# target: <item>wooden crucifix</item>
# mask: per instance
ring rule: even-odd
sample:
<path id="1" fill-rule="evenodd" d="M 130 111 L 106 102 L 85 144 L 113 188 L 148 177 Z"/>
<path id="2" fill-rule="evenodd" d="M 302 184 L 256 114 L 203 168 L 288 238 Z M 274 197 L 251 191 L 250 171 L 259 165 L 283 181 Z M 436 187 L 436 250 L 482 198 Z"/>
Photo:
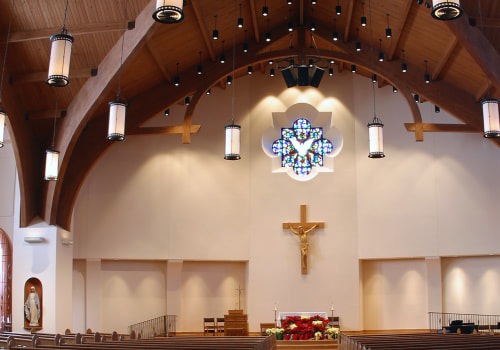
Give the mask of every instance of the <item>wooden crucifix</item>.
<path id="1" fill-rule="evenodd" d="M 324 222 L 307 222 L 307 216 L 306 212 L 307 206 L 303 204 L 304 205 L 300 205 L 300 222 L 296 223 L 283 223 L 283 229 L 289 229 L 296 235 L 300 238 L 301 264 L 301 274 L 307 274 L 307 265 L 308 243 L 308 234 L 317 228 L 324 228 L 325 226 Z"/>

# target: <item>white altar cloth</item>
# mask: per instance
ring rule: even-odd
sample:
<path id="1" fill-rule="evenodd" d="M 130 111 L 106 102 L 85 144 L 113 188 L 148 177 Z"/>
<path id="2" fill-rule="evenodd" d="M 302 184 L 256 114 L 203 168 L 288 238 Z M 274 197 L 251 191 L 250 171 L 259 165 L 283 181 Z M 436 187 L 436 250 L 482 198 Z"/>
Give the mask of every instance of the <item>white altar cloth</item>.
<path id="1" fill-rule="evenodd" d="M 326 319 L 327 319 L 327 313 L 325 312 L 279 312 L 278 315 L 277 323 L 277 327 L 281 327 L 281 320 L 287 319 L 286 318 L 286 317 L 291 316 L 307 316 L 312 317 L 317 315 Z"/>

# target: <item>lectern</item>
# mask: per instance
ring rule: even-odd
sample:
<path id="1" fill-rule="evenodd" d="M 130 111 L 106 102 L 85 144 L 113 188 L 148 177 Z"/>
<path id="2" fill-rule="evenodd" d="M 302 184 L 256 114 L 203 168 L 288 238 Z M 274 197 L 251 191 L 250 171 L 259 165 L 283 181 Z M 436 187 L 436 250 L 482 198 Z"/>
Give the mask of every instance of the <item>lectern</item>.
<path id="1" fill-rule="evenodd" d="M 226 336 L 248 336 L 248 318 L 247 314 L 243 314 L 243 310 L 228 310 L 228 314 L 224 315 L 224 327 L 225 325 L 224 334 Z"/>

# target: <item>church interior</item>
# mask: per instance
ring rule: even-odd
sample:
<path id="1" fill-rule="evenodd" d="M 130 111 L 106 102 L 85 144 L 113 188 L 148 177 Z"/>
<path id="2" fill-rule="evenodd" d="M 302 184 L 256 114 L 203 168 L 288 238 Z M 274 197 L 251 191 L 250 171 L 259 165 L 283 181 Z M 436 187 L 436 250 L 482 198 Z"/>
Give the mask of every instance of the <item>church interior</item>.
<path id="1" fill-rule="evenodd" d="M 260 323 L 274 323 L 280 313 L 319 313 L 338 318 L 341 331 L 429 330 L 433 312 L 500 316 L 500 236 L 497 228 L 500 168 L 498 101 L 500 94 L 500 2 L 491 0 L 445 2 L 459 17 L 439 19 L 442 1 L 416 0 L 173 0 L 0 0 L 1 109 L 0 188 L 0 229 L 3 251 L 1 324 L 16 332 L 29 332 L 34 326 L 47 333 L 99 331 L 129 333 L 131 325 L 165 315 L 174 316 L 177 334 L 203 334 L 203 318 L 221 318 L 231 310 L 244 310 L 250 334 L 260 334 Z M 30 305 L 41 305 L 34 317 Z"/>

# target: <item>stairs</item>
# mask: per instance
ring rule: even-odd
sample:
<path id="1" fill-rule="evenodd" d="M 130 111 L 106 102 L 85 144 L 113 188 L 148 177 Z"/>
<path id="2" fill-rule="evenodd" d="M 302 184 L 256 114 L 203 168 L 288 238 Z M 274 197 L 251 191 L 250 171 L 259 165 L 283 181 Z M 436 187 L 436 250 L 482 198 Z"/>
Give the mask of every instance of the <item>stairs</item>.
<path id="1" fill-rule="evenodd" d="M 332 340 L 277 340 L 276 343 L 277 344 L 276 349 L 279 350 L 323 350 L 338 349 L 338 339 Z"/>

